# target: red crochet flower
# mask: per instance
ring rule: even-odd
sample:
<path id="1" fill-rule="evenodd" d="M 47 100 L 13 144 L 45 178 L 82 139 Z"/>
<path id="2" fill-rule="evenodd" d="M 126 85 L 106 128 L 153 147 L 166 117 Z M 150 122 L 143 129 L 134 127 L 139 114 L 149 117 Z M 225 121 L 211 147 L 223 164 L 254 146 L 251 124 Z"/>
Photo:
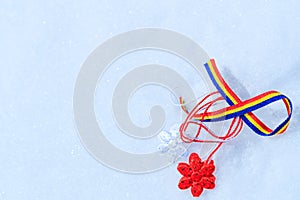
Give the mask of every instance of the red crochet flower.
<path id="1" fill-rule="evenodd" d="M 203 191 L 204 187 L 206 189 L 213 189 L 215 186 L 215 179 L 216 179 L 213 173 L 215 170 L 215 166 L 213 161 L 212 159 L 209 163 L 205 162 L 202 162 L 200 158 L 197 153 L 192 153 L 189 158 L 189 164 L 185 163 L 179 163 L 177 169 L 183 176 L 180 180 L 178 186 L 179 188 L 183 190 L 187 189 L 191 186 L 191 192 L 194 197 L 199 197 Z"/>

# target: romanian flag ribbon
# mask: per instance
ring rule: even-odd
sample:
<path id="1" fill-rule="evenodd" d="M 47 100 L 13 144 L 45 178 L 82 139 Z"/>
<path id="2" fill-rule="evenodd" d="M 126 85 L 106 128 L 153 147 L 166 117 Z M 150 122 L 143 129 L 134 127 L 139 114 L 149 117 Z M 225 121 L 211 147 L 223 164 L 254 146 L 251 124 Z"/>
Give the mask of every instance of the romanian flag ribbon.
<path id="1" fill-rule="evenodd" d="M 270 136 L 283 133 L 287 128 L 290 122 L 291 117 L 292 113 L 292 103 L 290 99 L 284 95 L 279 92 L 275 91 L 269 91 L 244 101 L 241 100 L 233 91 L 225 81 L 221 75 L 213 58 L 209 62 L 204 65 L 214 85 L 222 96 L 230 106 L 211 112 L 207 112 L 195 115 L 194 118 L 198 119 L 204 122 L 225 120 L 240 117 L 253 131 L 262 136 Z M 253 112 L 254 111 L 270 104 L 280 100 L 282 100 L 285 105 L 287 112 L 287 118 L 278 126 L 274 129 L 270 128 L 259 119 Z"/>

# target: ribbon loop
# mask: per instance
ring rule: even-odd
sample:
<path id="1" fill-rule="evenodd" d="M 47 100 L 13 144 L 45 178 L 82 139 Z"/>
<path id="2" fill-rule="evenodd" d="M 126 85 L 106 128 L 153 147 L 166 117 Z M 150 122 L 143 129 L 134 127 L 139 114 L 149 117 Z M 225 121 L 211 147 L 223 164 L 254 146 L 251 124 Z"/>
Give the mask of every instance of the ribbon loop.
<path id="1" fill-rule="evenodd" d="M 247 100 L 243 101 L 237 96 L 225 81 L 221 75 L 213 58 L 209 62 L 204 65 L 213 83 L 221 95 L 226 101 L 229 105 L 228 107 L 220 109 L 216 111 L 197 114 L 194 115 L 194 118 L 204 122 L 225 120 L 240 117 L 253 131 L 262 136 L 270 136 L 283 133 L 287 128 L 290 122 L 291 117 L 292 113 L 292 103 L 290 99 L 284 95 L 276 91 L 269 91 Z M 279 100 L 282 100 L 284 103 L 287 110 L 287 118 L 277 127 L 273 130 L 263 123 L 253 112 L 254 111 L 270 104 Z"/>

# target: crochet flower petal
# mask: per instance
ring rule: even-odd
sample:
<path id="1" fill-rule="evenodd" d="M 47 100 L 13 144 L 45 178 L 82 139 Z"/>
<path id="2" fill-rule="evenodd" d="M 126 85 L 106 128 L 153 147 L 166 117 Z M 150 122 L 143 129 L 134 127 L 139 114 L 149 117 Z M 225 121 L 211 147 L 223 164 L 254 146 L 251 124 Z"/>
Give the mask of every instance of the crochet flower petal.
<path id="1" fill-rule="evenodd" d="M 199 156 L 197 155 L 199 154 L 193 153 L 192 153 L 189 158 L 189 163 L 191 167 L 194 171 L 199 171 L 203 165 L 203 164 Z"/>
<path id="2" fill-rule="evenodd" d="M 211 176 L 212 174 L 215 170 L 215 166 L 211 164 L 206 164 L 202 166 L 201 170 L 201 174 L 203 174 L 205 176 Z"/>
<path id="3" fill-rule="evenodd" d="M 178 124 L 173 125 L 170 129 L 171 137 L 173 139 L 180 139 L 179 129 L 180 125 Z"/>
<path id="4" fill-rule="evenodd" d="M 191 153 L 189 158 L 189 162 L 193 161 L 191 160 L 199 161 L 199 159 L 201 163 L 201 159 L 197 153 Z"/>
<path id="5" fill-rule="evenodd" d="M 171 138 L 171 133 L 170 133 L 167 131 L 164 130 L 162 131 L 158 134 L 159 138 L 163 143 L 167 143 L 170 142 Z"/>
<path id="6" fill-rule="evenodd" d="M 210 160 L 208 164 L 210 165 L 214 165 L 214 161 L 212 160 Z"/>
<path id="7" fill-rule="evenodd" d="M 214 189 L 215 187 L 215 182 L 214 184 L 215 180 L 215 177 L 213 176 L 211 177 L 202 177 L 200 182 L 202 187 L 206 189 Z"/>
<path id="8" fill-rule="evenodd" d="M 179 163 L 177 167 L 177 169 L 180 173 L 181 174 L 186 177 L 188 177 L 192 175 L 193 171 L 191 167 L 186 163 Z"/>
<path id="9" fill-rule="evenodd" d="M 192 192 L 193 197 L 198 197 L 202 194 L 203 190 L 203 189 L 200 183 L 199 182 L 195 182 L 197 183 L 194 183 L 191 189 L 191 194 Z"/>
<path id="10" fill-rule="evenodd" d="M 213 175 L 209 177 L 211 181 L 215 183 L 216 179 L 217 178 Z"/>
<path id="11" fill-rule="evenodd" d="M 191 176 L 192 181 L 195 182 L 199 182 L 201 180 L 202 176 L 199 172 L 194 172 Z"/>
<path id="12" fill-rule="evenodd" d="M 165 152 L 169 151 L 169 148 L 167 144 L 161 144 L 158 146 L 158 150 L 162 153 L 167 153 Z"/>
<path id="13" fill-rule="evenodd" d="M 190 177 L 182 177 L 179 182 L 178 185 L 179 189 L 183 189 L 181 190 L 187 189 L 192 186 L 192 183 L 194 182 L 192 182 Z"/>

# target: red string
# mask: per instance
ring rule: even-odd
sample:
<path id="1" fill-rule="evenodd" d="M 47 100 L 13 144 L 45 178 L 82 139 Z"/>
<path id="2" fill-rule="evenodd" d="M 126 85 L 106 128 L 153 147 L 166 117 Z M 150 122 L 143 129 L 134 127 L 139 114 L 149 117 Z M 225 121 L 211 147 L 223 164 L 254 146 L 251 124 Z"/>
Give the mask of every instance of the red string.
<path id="1" fill-rule="evenodd" d="M 184 105 L 182 105 L 182 109 L 188 114 L 184 121 L 181 125 L 179 129 L 180 136 L 183 141 L 187 143 L 197 142 L 202 143 L 219 143 L 215 149 L 211 152 L 205 162 L 209 162 L 211 158 L 217 151 L 221 147 L 224 142 L 234 138 L 241 132 L 243 125 L 243 120 L 239 117 L 233 118 L 229 127 L 225 135 L 223 136 L 219 136 L 214 133 L 203 123 L 203 121 L 209 109 L 214 106 L 218 102 L 225 101 L 223 97 L 217 92 L 213 92 L 204 97 L 189 113 Z M 190 124 L 194 124 L 198 126 L 198 130 L 194 138 L 190 138 L 184 134 L 184 133 Z M 206 132 L 217 140 L 208 140 L 198 139 L 203 129 Z M 214 96 L 219 95 L 212 100 L 206 103 L 203 103 L 209 98 Z M 197 118 L 196 115 L 199 116 L 199 112 L 201 112 L 201 119 Z M 180 103 L 184 102 L 180 96 Z"/>

